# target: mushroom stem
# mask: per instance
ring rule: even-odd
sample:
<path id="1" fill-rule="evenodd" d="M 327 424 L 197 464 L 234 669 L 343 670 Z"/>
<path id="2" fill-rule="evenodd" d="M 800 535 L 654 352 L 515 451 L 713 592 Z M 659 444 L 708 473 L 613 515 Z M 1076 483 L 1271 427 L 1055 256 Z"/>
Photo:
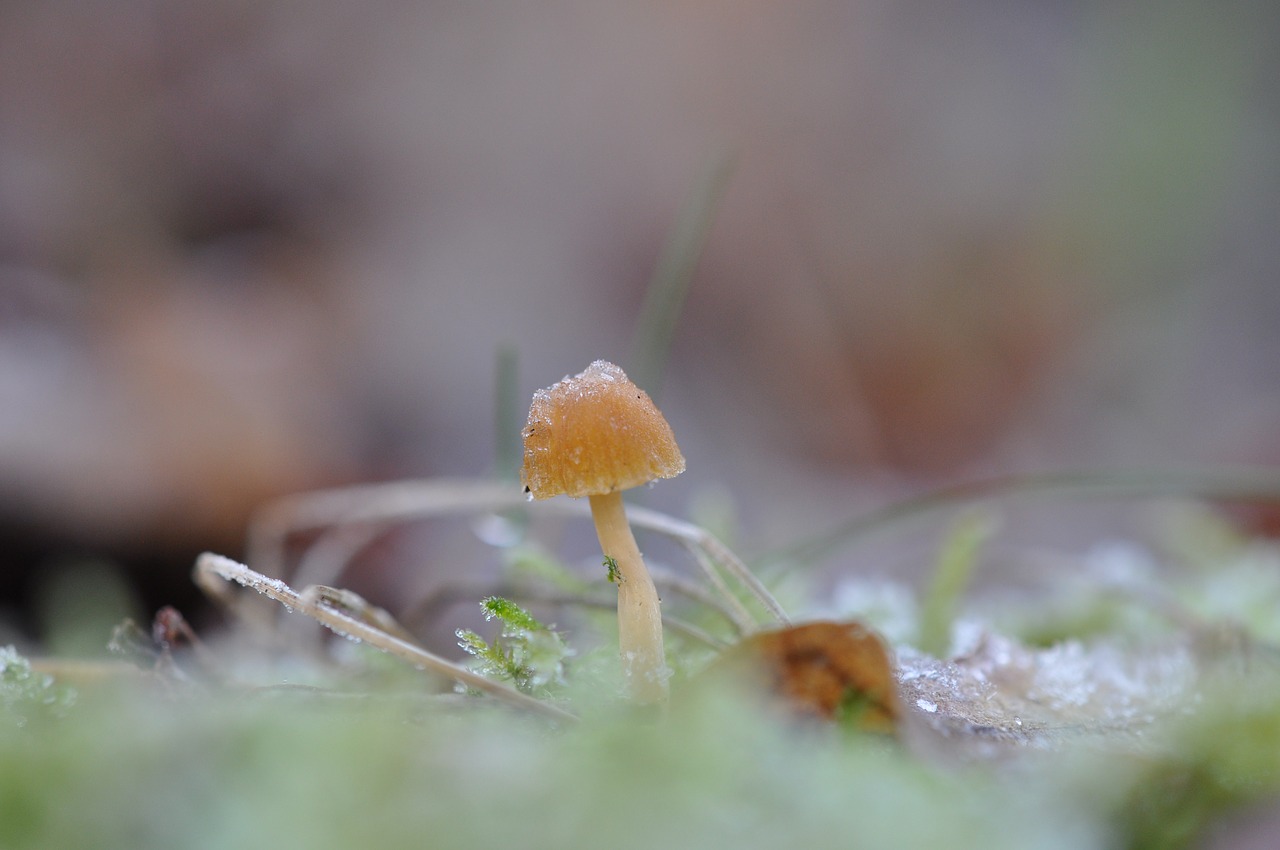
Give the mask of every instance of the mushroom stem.
<path id="1" fill-rule="evenodd" d="M 620 491 L 589 496 L 591 511 L 603 552 L 618 563 L 618 610 L 620 650 L 626 679 L 631 698 L 639 703 L 665 703 L 668 695 L 668 673 L 665 662 L 660 602 L 655 586 L 643 561 L 628 522 Z"/>

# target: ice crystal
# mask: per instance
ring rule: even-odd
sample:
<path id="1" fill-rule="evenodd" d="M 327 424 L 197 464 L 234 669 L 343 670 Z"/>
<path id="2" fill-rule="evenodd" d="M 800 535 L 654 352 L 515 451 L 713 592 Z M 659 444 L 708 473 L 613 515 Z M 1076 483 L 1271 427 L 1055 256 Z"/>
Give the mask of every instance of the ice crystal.
<path id="1" fill-rule="evenodd" d="M 25 726 L 31 717 L 39 715 L 62 716 L 74 703 L 76 695 L 73 689 L 59 684 L 49 675 L 33 670 L 29 661 L 12 646 L 0 647 L 0 702 L 9 721 L 19 726 Z"/>

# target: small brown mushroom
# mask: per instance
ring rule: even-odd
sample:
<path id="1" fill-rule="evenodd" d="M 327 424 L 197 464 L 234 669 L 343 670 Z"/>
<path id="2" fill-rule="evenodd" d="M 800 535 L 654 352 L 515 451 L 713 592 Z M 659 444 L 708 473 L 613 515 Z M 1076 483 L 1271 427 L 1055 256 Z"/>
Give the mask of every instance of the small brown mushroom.
<path id="1" fill-rule="evenodd" d="M 598 359 L 583 372 L 535 393 L 523 433 L 524 457 L 521 476 L 526 492 L 538 500 L 560 495 L 587 496 L 603 553 L 617 565 L 620 652 L 630 696 L 637 702 L 657 704 L 666 700 L 668 691 L 660 607 L 656 589 L 642 559 L 625 514 L 621 491 L 659 479 L 673 477 L 684 471 L 685 463 L 668 424 L 646 393 L 633 384 L 617 365 Z"/>

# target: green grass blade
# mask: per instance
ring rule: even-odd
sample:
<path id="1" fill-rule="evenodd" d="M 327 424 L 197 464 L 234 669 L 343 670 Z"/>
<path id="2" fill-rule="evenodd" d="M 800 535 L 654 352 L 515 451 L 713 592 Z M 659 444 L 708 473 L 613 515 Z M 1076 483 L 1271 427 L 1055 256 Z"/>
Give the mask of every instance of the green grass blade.
<path id="1" fill-rule="evenodd" d="M 918 645 L 921 650 L 936 657 L 944 657 L 950 646 L 952 626 L 959 603 L 970 583 L 978 562 L 978 556 L 984 544 L 994 534 L 996 522 L 983 513 L 971 513 L 965 515 L 956 523 L 940 550 L 934 574 L 923 600 L 919 628 Z"/>
<path id="2" fill-rule="evenodd" d="M 693 188 L 680 211 L 664 245 L 648 287 L 635 330 L 628 362 L 628 373 L 632 380 L 656 400 L 660 394 L 662 378 L 677 324 L 697 265 L 733 169 L 733 158 L 726 155 L 718 158 Z"/>
<path id="3" fill-rule="evenodd" d="M 513 480 L 517 478 L 521 460 L 520 448 L 521 444 L 522 401 L 519 396 L 518 379 L 518 354 L 514 346 L 504 344 L 498 348 L 495 361 L 494 398 L 494 436 L 495 440 L 494 457 L 494 467 L 497 477 L 502 480 Z"/>

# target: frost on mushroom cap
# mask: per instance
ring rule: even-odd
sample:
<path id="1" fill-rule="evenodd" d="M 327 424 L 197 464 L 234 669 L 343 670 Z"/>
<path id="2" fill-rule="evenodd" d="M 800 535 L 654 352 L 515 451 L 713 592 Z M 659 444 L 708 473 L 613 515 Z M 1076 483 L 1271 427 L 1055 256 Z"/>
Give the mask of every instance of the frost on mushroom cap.
<path id="1" fill-rule="evenodd" d="M 576 497 L 603 494 L 635 487 L 657 479 L 674 477 L 685 470 L 685 462 L 667 422 L 646 393 L 629 380 L 620 367 L 599 359 L 577 376 L 567 378 L 534 394 L 526 426 L 523 430 L 524 456 L 521 479 L 526 491 L 538 500 L 560 495 Z"/>

